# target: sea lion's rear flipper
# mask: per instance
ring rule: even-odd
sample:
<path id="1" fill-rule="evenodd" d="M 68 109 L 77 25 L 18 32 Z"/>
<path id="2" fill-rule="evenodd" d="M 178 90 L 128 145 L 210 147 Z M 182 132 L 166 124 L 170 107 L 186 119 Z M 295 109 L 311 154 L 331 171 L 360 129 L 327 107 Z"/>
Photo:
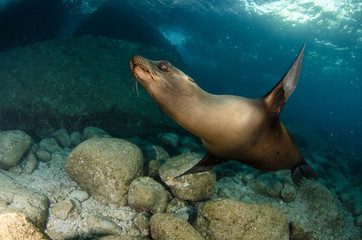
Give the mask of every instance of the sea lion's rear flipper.
<path id="1" fill-rule="evenodd" d="M 314 169 L 304 160 L 303 161 L 295 166 L 291 169 L 291 177 L 294 183 L 298 186 L 299 186 L 301 182 L 304 178 L 316 180 L 318 179 L 318 176 Z"/>
<path id="2" fill-rule="evenodd" d="M 203 158 L 202 160 L 201 160 L 194 166 L 190 169 L 183 173 L 178 176 L 177 177 L 177 178 L 188 174 L 200 172 L 208 171 L 212 169 L 216 166 L 220 164 L 225 162 L 225 160 L 219 158 L 208 152 Z"/>
<path id="3" fill-rule="evenodd" d="M 262 98 L 266 105 L 269 110 L 273 115 L 278 116 L 282 110 L 285 103 L 296 87 L 299 77 L 301 66 L 305 45 L 304 44 L 297 57 L 292 65 L 288 71 L 284 76 L 272 90 Z"/>

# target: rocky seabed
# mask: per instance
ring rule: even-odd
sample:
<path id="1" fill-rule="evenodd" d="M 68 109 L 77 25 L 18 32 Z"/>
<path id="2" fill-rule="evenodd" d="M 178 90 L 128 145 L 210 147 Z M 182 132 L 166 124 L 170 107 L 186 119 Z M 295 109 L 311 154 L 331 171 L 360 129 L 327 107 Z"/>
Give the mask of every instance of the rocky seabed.
<path id="1" fill-rule="evenodd" d="M 201 159 L 204 150 L 195 139 L 189 136 L 179 136 L 173 133 L 161 133 L 154 139 L 143 139 L 136 137 L 125 139 L 115 138 L 103 130 L 95 127 L 87 127 L 81 132 L 72 132 L 70 135 L 66 129 L 60 129 L 38 142 L 33 139 L 26 133 L 20 130 L 0 131 L 0 206 L 0 240 L 15 239 L 54 239 L 58 240 L 75 239 L 98 239 L 102 240 L 133 239 L 179 240 L 206 239 L 263 239 L 267 240 L 334 239 L 361 239 L 360 229 L 362 225 L 360 187 L 352 187 L 348 190 L 339 191 L 339 181 L 335 181 L 336 187 L 329 187 L 333 181 L 345 175 L 339 169 L 322 170 L 325 163 L 322 151 L 310 153 L 313 158 L 313 165 L 320 175 L 326 173 L 318 182 L 304 181 L 299 188 L 292 182 L 289 171 L 281 171 L 270 173 L 263 173 L 235 162 L 228 162 L 211 171 L 186 175 L 179 178 L 174 177 L 187 170 Z M 334 174 L 330 177 L 326 177 L 328 172 Z"/>

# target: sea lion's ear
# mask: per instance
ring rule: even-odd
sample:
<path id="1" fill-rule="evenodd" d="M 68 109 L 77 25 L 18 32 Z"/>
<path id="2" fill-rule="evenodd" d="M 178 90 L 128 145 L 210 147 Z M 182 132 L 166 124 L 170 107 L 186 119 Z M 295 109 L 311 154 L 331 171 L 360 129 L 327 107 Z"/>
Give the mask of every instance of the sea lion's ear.
<path id="1" fill-rule="evenodd" d="M 284 76 L 272 90 L 262 98 L 270 112 L 278 116 L 282 110 L 285 103 L 294 90 L 297 84 L 299 77 L 301 66 L 305 45 L 304 44 L 297 57 L 292 65 L 288 71 Z"/>

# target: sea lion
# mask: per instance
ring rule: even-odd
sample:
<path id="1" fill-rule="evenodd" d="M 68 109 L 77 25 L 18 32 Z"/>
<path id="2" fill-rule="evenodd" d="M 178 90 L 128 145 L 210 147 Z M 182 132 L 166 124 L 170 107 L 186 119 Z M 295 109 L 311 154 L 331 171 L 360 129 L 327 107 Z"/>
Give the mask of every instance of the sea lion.
<path id="1" fill-rule="evenodd" d="M 228 95 L 213 95 L 201 89 L 193 79 L 166 61 L 152 61 L 139 56 L 134 56 L 130 62 L 130 67 L 134 75 L 161 108 L 175 121 L 184 128 L 201 139 L 208 152 L 202 160 L 195 166 L 181 175 L 209 170 L 215 166 L 230 160 L 235 160 L 246 164 L 254 168 L 264 171 L 274 171 L 284 169 L 292 169 L 292 180 L 298 185 L 303 177 L 316 179 L 318 174 L 306 163 L 300 150 L 291 135 L 279 119 L 279 115 L 285 103 L 296 87 L 299 77 L 305 45 L 303 45 L 301 51 L 288 71 L 273 89 L 264 96 L 256 99 L 250 99 L 238 96 Z"/>

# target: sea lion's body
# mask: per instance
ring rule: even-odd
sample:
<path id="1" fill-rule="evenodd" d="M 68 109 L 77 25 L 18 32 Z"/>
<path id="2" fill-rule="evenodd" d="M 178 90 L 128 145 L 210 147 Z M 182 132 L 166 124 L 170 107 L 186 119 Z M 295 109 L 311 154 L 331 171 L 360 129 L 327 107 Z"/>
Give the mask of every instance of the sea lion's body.
<path id="1" fill-rule="evenodd" d="M 206 170 L 214 166 L 229 160 L 236 160 L 263 171 L 272 171 L 284 169 L 291 169 L 301 173 L 306 176 L 304 168 L 297 168 L 301 166 L 307 166 L 309 172 L 310 168 L 305 162 L 301 152 L 289 132 L 279 120 L 279 114 L 284 104 L 294 89 L 298 80 L 303 54 L 304 46 L 295 62 L 281 81 L 264 97 L 252 99 L 229 95 L 214 95 L 204 91 L 189 77 L 166 61 L 151 61 L 139 56 L 132 57 L 130 65 L 135 76 L 164 111 L 179 124 L 187 130 L 200 138 L 208 151 L 207 155 L 194 167 L 184 174 Z M 300 180 L 298 176 L 297 183 Z"/>

